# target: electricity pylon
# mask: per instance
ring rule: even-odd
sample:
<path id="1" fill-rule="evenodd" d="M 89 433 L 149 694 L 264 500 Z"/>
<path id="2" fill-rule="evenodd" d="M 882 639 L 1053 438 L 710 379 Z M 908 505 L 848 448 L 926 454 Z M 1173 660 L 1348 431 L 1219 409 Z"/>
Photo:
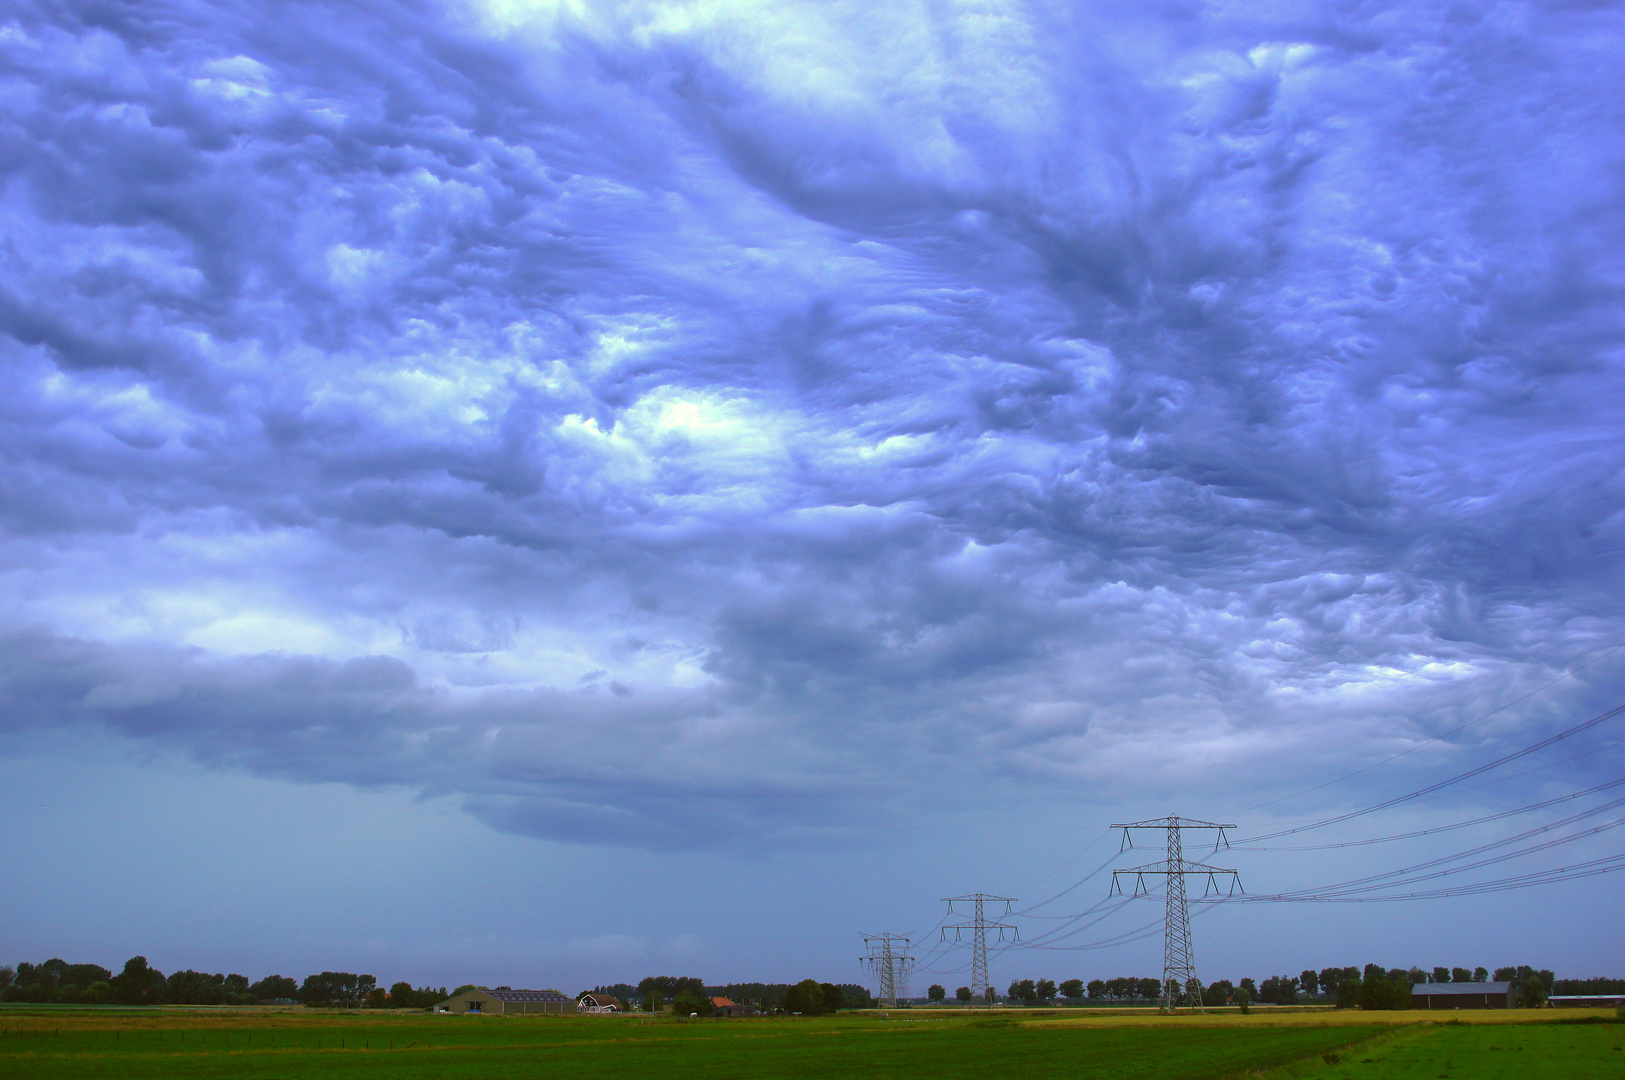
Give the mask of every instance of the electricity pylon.
<path id="1" fill-rule="evenodd" d="M 973 1001 L 986 1001 L 990 985 L 988 971 L 986 940 L 987 929 L 998 930 L 999 941 L 1003 941 L 1006 930 L 1011 931 L 1014 937 L 1019 940 L 1019 932 L 1014 925 L 988 920 L 985 915 L 984 905 L 989 902 L 1003 903 L 1007 906 L 1004 914 L 1010 914 L 1010 905 L 1016 899 L 979 893 L 944 899 L 949 905 L 949 914 L 954 913 L 954 903 L 974 904 L 971 922 L 947 925 L 942 928 L 943 941 L 949 928 L 956 932 L 956 941 L 962 941 L 963 930 L 973 930 L 972 984 Z"/>
<path id="2" fill-rule="evenodd" d="M 890 1008 L 896 1008 L 898 997 L 907 997 L 907 974 L 916 961 L 907 954 L 910 939 L 906 936 L 883 933 L 876 935 L 864 935 L 867 957 L 860 958 L 877 978 L 880 991 L 879 997 L 883 1005 Z"/>
<path id="3" fill-rule="evenodd" d="M 1166 881 L 1165 947 L 1160 1010 L 1172 1013 L 1182 1001 L 1188 1000 L 1198 1012 L 1202 1011 L 1201 986 L 1195 968 L 1185 881 L 1186 875 L 1205 875 L 1208 880 L 1204 895 L 1218 892 L 1217 875 L 1231 875 L 1230 896 L 1240 887 L 1238 871 L 1183 860 L 1181 831 L 1187 829 L 1218 829 L 1214 850 L 1228 843 L 1224 830 L 1237 826 L 1181 818 L 1171 815 L 1161 819 L 1112 824 L 1111 828 L 1123 830 L 1123 848 L 1133 848 L 1130 830 L 1160 829 L 1166 832 L 1167 857 L 1163 862 L 1113 871 L 1112 894 L 1121 894 L 1119 875 L 1132 874 L 1136 877 L 1134 896 L 1150 893 L 1145 886 L 1145 876 L 1164 876 Z"/>

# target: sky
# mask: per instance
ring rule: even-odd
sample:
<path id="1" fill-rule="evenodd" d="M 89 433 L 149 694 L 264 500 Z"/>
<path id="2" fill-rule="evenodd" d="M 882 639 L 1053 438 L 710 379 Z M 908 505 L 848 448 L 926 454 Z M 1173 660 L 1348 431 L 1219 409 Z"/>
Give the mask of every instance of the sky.
<path id="1" fill-rule="evenodd" d="M 1159 974 L 1159 938 L 1098 945 L 1157 921 L 1155 897 L 1067 923 L 1106 898 L 1110 868 L 1161 857 L 1120 847 L 1106 825 L 1169 814 L 1238 824 L 1238 839 L 1367 807 L 1480 767 L 1625 702 L 1625 346 L 1625 14 L 1609 3 L 526 2 L 519 0 L 312 3 L 36 0 L 0 22 L 0 809 L 9 888 L 0 957 L 266 974 L 360 969 L 387 981 L 583 988 L 665 972 L 723 981 L 859 981 L 863 932 L 913 933 L 923 982 L 967 982 L 965 948 L 942 946 L 943 897 L 978 891 L 1016 897 L 1024 944 L 997 952 L 993 980 Z M 1199 906 L 1196 962 L 1208 980 L 1350 964 L 1537 965 L 1566 976 L 1625 975 L 1615 875 L 1399 903 Z M 1256 895 L 1301 891 L 1450 856 L 1548 824 L 1559 846 L 1414 887 L 1457 886 L 1618 855 L 1608 792 L 1465 828 L 1360 848 L 1211 852 Z M 1574 794 L 1624 776 L 1625 717 L 1420 799 L 1280 843 L 1302 847 L 1431 829 Z"/>

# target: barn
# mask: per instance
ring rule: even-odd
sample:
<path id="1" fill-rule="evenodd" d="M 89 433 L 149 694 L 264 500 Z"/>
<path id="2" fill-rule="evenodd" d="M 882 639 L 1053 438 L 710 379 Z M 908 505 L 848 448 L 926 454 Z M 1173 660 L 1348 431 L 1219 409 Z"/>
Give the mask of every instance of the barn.
<path id="1" fill-rule="evenodd" d="M 575 1011 L 575 1001 L 558 990 L 535 990 L 502 987 L 495 989 L 474 989 L 451 997 L 436 1006 L 435 1013 L 488 1015 L 535 1014 L 561 1014 Z"/>
<path id="2" fill-rule="evenodd" d="M 1453 983 L 1420 983 L 1411 987 L 1413 1009 L 1460 1009 L 1515 1008 L 1517 1003 L 1514 984 L 1510 982 Z"/>

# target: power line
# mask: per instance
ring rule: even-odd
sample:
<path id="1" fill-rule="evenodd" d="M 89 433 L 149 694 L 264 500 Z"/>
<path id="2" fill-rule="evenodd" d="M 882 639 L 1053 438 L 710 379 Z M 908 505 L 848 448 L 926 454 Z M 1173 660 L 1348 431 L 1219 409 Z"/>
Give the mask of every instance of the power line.
<path id="1" fill-rule="evenodd" d="M 1620 705 L 1590 719 L 1488 763 L 1425 787 L 1367 807 L 1301 826 L 1280 830 L 1241 840 L 1242 844 L 1251 844 L 1321 828 L 1377 812 L 1443 789 L 1529 755 L 1595 727 L 1625 712 L 1625 705 Z"/>
<path id="2" fill-rule="evenodd" d="M 972 986 L 973 1000 L 986 999 L 990 988 L 988 968 L 986 934 L 989 929 L 996 929 L 1001 942 L 1006 930 L 1019 938 L 1019 931 L 1015 926 L 986 919 L 985 905 L 990 902 L 1005 904 L 1005 914 L 1009 914 L 1014 898 L 975 893 L 944 900 L 952 913 L 954 903 L 968 903 L 973 905 L 973 916 L 970 922 L 949 925 L 942 928 L 944 939 L 948 929 L 954 929 L 956 940 L 960 940 L 964 929 L 973 930 L 972 966 Z"/>
<path id="3" fill-rule="evenodd" d="M 907 976 L 914 962 L 908 955 L 909 938 L 904 935 L 883 933 L 876 935 L 864 935 L 867 956 L 862 959 L 877 978 L 882 1004 L 889 1008 L 896 1008 L 898 996 L 907 997 Z"/>
<path id="4" fill-rule="evenodd" d="M 1111 828 L 1123 830 L 1123 846 L 1131 846 L 1131 830 L 1158 829 L 1166 835 L 1166 859 L 1161 863 L 1113 871 L 1113 892 L 1120 892 L 1119 874 L 1135 874 L 1135 896 L 1141 895 L 1145 876 L 1162 876 L 1166 882 L 1165 913 L 1165 950 L 1162 983 L 1162 1012 L 1173 1012 L 1182 1001 L 1189 1001 L 1198 1012 L 1203 1011 L 1200 982 L 1196 974 L 1184 877 L 1190 874 L 1205 875 L 1211 886 L 1219 875 L 1230 875 L 1233 887 L 1240 885 L 1237 871 L 1185 861 L 1182 856 L 1182 831 L 1216 829 L 1215 851 L 1225 839 L 1225 830 L 1236 826 L 1170 816 L 1164 818 L 1131 823 L 1112 824 Z"/>
<path id="5" fill-rule="evenodd" d="M 1303 845 L 1284 847 L 1259 847 L 1246 844 L 1238 845 L 1232 850 L 1277 852 L 1284 851 L 1312 851 L 1374 845 L 1451 831 L 1519 815 L 1608 790 L 1625 784 L 1625 778 L 1525 806 L 1451 824 L 1396 834 L 1358 840 L 1315 845 Z"/>
<path id="6" fill-rule="evenodd" d="M 1392 756 L 1339 777 L 1297 792 L 1235 811 L 1237 815 L 1277 804 L 1342 782 L 1396 760 L 1424 747 L 1457 734 L 1542 692 L 1625 648 L 1623 644 L 1609 649 L 1585 663 L 1573 668 L 1547 683 L 1486 713 L 1455 728 L 1410 747 Z"/>

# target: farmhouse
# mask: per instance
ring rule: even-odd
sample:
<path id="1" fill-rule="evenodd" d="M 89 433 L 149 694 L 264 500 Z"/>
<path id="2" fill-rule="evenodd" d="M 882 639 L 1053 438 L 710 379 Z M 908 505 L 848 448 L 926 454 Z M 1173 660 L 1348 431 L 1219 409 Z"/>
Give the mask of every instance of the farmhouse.
<path id="1" fill-rule="evenodd" d="M 618 998 L 607 994 L 594 992 L 582 994 L 576 1003 L 577 1011 L 591 1013 L 616 1013 L 624 1011 L 624 1006 Z"/>
<path id="2" fill-rule="evenodd" d="M 1411 987 L 1413 1009 L 1456 1009 L 1511 1008 L 1516 1006 L 1516 992 L 1512 982 L 1453 983 L 1418 983 Z"/>
<path id="3" fill-rule="evenodd" d="M 758 1011 L 754 1006 L 736 1003 L 725 997 L 712 997 L 715 1015 L 720 1016 L 749 1016 L 756 1015 Z"/>
<path id="4" fill-rule="evenodd" d="M 570 998 L 557 990 L 518 990 L 502 987 L 493 990 L 475 989 L 454 996 L 435 1006 L 435 1013 L 472 1014 L 563 1014 L 574 1004 Z"/>

